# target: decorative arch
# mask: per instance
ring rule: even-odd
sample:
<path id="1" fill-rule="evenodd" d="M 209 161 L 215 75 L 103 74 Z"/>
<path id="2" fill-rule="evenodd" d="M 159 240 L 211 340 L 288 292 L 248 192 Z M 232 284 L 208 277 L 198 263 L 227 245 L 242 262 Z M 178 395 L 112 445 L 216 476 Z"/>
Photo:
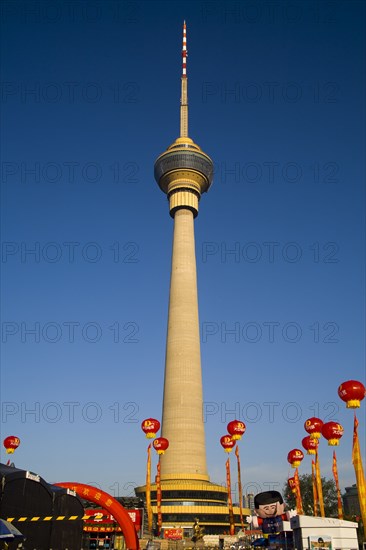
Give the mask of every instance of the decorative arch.
<path id="1" fill-rule="evenodd" d="M 113 515 L 121 529 L 125 539 L 126 545 L 128 550 L 139 550 L 139 542 L 134 525 L 129 515 L 125 509 L 117 500 L 107 493 L 99 489 L 89 485 L 75 482 L 62 482 L 53 484 L 55 485 L 75 491 L 77 495 L 83 499 L 90 501 L 99 505 Z"/>

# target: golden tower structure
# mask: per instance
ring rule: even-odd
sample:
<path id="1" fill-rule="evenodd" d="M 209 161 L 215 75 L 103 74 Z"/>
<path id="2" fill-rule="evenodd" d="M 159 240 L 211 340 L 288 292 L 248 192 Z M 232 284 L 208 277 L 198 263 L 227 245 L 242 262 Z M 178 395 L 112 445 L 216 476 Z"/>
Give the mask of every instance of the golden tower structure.
<path id="1" fill-rule="evenodd" d="M 207 472 L 203 409 L 203 402 L 196 264 L 194 230 L 194 219 L 198 214 L 199 203 L 202 193 L 207 192 L 213 181 L 213 162 L 188 135 L 188 83 L 186 67 L 187 54 L 186 25 L 184 21 L 183 37 L 180 115 L 180 136 L 157 158 L 154 168 L 154 176 L 160 188 L 168 197 L 170 214 L 174 221 L 174 228 L 167 333 L 162 421 L 162 436 L 169 440 L 169 449 L 161 458 L 162 507 L 163 527 L 181 526 L 189 530 L 197 517 L 207 533 L 218 533 L 228 530 L 227 488 L 223 486 L 211 483 Z M 151 485 L 151 499 L 156 514 L 156 484 Z M 146 486 L 135 488 L 137 496 L 144 496 Z M 239 514 L 239 509 L 235 507 L 235 515 Z"/>

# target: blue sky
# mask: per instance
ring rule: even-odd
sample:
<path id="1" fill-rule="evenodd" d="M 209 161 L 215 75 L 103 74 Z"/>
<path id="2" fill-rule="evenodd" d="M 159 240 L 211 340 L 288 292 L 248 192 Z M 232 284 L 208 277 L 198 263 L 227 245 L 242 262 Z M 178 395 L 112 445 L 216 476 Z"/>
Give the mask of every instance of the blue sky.
<path id="1" fill-rule="evenodd" d="M 195 224 L 208 468 L 212 481 L 223 483 L 225 455 L 218 441 L 235 416 L 248 426 L 240 446 L 244 489 L 252 492 L 281 487 L 291 470 L 286 459 L 289 449 L 301 446 L 305 420 L 313 415 L 340 422 L 346 430 L 337 451 L 341 487 L 356 483 L 351 462 L 353 416 L 336 394 L 340 383 L 351 378 L 365 382 L 365 230 L 364 3 L 356 1 L 148 2 L 95 1 L 91 2 L 3 1 L 2 120 L 2 360 L 1 365 L 2 437 L 17 434 L 22 442 L 14 457 L 17 466 L 37 472 L 49 481 L 77 481 L 96 484 L 115 495 L 132 494 L 134 486 L 145 483 L 146 440 L 139 426 L 144 417 L 161 417 L 172 229 L 167 202 L 153 178 L 153 161 L 178 137 L 182 22 L 187 20 L 190 135 L 215 162 L 215 179 L 209 193 L 203 196 Z M 332 449 L 323 441 L 320 448 L 321 473 L 330 478 Z M 365 401 L 359 413 L 360 434 L 365 433 Z M 299 473 L 310 473 L 310 458 L 306 456 Z"/>

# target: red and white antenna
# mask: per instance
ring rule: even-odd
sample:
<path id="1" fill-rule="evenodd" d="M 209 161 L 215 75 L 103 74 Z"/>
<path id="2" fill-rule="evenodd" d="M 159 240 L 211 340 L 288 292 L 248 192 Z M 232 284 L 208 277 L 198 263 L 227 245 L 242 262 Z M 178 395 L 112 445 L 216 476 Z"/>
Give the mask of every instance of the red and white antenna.
<path id="1" fill-rule="evenodd" d="M 186 27 L 186 23 L 184 20 L 183 27 L 183 38 L 182 57 L 182 77 L 186 78 L 187 74 L 187 46 Z"/>
<path id="2" fill-rule="evenodd" d="M 186 27 L 186 23 L 184 20 L 183 27 L 183 37 L 182 60 L 182 66 L 181 89 L 181 96 L 180 119 L 180 137 L 188 137 L 188 93 L 187 86 L 188 82 L 187 73 L 187 46 Z"/>

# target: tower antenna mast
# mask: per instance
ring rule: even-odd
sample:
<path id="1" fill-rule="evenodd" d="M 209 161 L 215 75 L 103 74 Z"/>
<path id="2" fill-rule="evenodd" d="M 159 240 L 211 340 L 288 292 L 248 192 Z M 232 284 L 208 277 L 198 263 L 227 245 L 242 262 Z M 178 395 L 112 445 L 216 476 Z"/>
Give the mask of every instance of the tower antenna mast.
<path id="1" fill-rule="evenodd" d="M 188 101 L 187 78 L 187 44 L 186 27 L 186 23 L 184 20 L 183 27 L 183 36 L 182 59 L 182 66 L 181 89 L 181 95 L 180 118 L 180 137 L 188 137 Z"/>

